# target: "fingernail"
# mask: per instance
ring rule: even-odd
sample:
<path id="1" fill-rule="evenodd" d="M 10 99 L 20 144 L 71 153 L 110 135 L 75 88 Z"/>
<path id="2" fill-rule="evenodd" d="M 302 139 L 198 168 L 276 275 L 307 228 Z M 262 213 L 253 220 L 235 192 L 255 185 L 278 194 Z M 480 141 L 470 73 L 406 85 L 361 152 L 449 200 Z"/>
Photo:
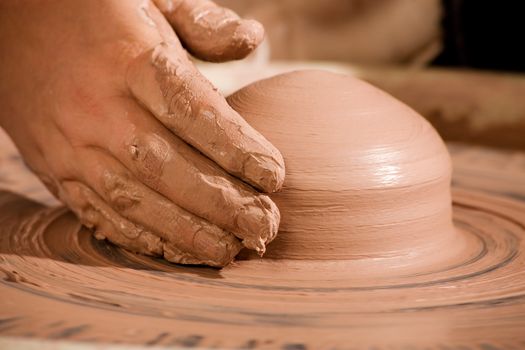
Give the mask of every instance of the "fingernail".
<path id="1" fill-rule="evenodd" d="M 235 29 L 233 34 L 230 34 L 234 41 L 236 45 L 240 55 L 245 55 L 249 53 L 255 49 L 264 38 L 264 29 L 262 25 L 258 22 L 254 20 L 240 20 L 237 25 Z"/>
<path id="2" fill-rule="evenodd" d="M 248 248 L 257 251 L 258 255 L 263 255 L 266 249 L 266 245 L 270 243 L 274 239 L 277 234 L 280 220 L 280 214 L 277 207 L 268 196 L 260 195 L 252 205 L 246 207 L 244 211 L 238 215 L 237 221 L 243 245 Z"/>
<path id="3" fill-rule="evenodd" d="M 244 175 L 250 182 L 250 184 L 267 193 L 272 193 L 277 191 L 282 187 L 285 176 L 285 170 L 283 161 L 280 162 L 274 158 L 261 155 L 256 155 L 250 154 L 246 160 L 244 166 Z"/>
<path id="4" fill-rule="evenodd" d="M 158 256 L 162 255 L 163 251 L 163 243 L 161 239 L 155 235 L 147 231 L 143 231 L 137 239 L 142 242 L 142 244 L 145 248 L 145 253 L 151 255 Z"/>
<path id="5" fill-rule="evenodd" d="M 204 261 L 214 261 L 214 266 L 224 266 L 231 262 L 238 253 L 242 247 L 237 238 L 230 233 L 221 229 L 213 227 L 207 227 L 206 229 L 198 231 L 198 233 L 194 237 L 194 250 L 191 252 L 195 257 Z"/>

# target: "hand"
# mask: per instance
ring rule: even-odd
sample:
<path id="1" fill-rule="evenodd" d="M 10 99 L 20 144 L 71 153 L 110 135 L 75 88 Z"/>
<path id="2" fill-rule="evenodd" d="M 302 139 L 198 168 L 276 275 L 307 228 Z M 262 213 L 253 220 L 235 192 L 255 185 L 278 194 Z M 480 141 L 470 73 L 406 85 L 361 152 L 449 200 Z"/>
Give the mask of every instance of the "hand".
<path id="1" fill-rule="evenodd" d="M 162 256 L 174 262 L 223 266 L 230 262 L 243 246 L 262 252 L 278 231 L 279 211 L 269 197 L 256 191 L 274 192 L 281 187 L 284 176 L 284 162 L 279 152 L 227 105 L 225 99 L 193 66 L 181 44 L 201 59 L 216 61 L 242 58 L 255 48 L 263 38 L 263 29 L 257 22 L 241 20 L 233 13 L 206 0 L 158 0 L 158 6 L 144 0 L 96 0 L 84 1 L 57 0 L 44 2 L 26 1 L 10 1 L 0 3 L 0 102 L 2 107 L 0 122 L 13 139 L 28 165 L 57 197 L 69 206 L 86 226 L 93 228 L 98 239 L 106 238 L 117 244 L 137 252 Z"/>

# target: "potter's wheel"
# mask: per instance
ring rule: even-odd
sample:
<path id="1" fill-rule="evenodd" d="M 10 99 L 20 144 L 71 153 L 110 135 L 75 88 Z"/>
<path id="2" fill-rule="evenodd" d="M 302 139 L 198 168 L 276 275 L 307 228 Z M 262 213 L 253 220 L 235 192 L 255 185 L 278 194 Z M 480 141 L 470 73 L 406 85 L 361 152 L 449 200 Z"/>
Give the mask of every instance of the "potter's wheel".
<path id="1" fill-rule="evenodd" d="M 93 239 L 87 231 L 66 234 L 59 239 L 41 232 L 37 237 L 1 236 L 0 331 L 1 335 L 35 339 L 84 341 L 92 343 L 121 343 L 143 345 L 169 345 L 211 347 L 299 349 L 325 347 L 386 348 L 393 344 L 392 348 L 477 348 L 484 349 L 519 348 L 523 346 L 525 321 L 525 242 L 525 154 L 498 152 L 480 148 L 451 146 L 454 165 L 454 222 L 475 244 L 460 253 L 452 263 L 438 269 L 403 275 L 398 268 L 396 274 L 374 278 L 372 283 L 347 262 L 292 262 L 283 268 L 282 262 L 271 260 L 242 260 L 222 270 L 196 267 L 182 267 L 162 261 L 132 254 Z M 36 182 L 24 180 L 24 184 L 18 183 L 8 174 L 20 165 L 15 155 L 3 153 L 3 187 L 27 188 L 31 195 L 43 199 Z M 50 209 L 48 218 L 64 213 L 61 209 Z M 74 220 L 66 215 L 60 220 Z"/>
<path id="2" fill-rule="evenodd" d="M 282 232 L 268 248 L 265 260 L 246 255 L 222 270 L 199 267 L 185 267 L 131 253 L 97 240 L 64 210 L 34 203 L 12 194 L 0 193 L 0 207 L 11 213 L 32 218 L 30 223 L 18 230 L 0 226 L 0 334 L 8 336 L 56 341 L 195 347 L 304 349 L 311 348 L 446 348 L 482 349 L 519 348 L 525 345 L 525 256 L 525 153 L 499 153 L 488 149 L 450 146 L 454 164 L 452 225 L 450 221 L 449 160 L 441 140 L 421 118 L 383 95 L 377 97 L 372 110 L 361 94 L 376 94 L 369 86 L 321 73 L 299 73 L 282 77 L 286 92 L 270 95 L 272 102 L 282 98 L 281 108 L 256 118 L 246 107 L 245 96 L 257 96 L 263 108 L 252 108 L 252 112 L 269 111 L 264 88 L 234 95 L 230 102 L 261 131 L 270 126 L 278 131 L 286 129 L 278 120 L 266 121 L 267 117 L 298 118 L 290 125 L 313 128 L 289 134 L 274 132 L 271 139 L 288 157 L 287 186 L 274 197 L 283 210 Z M 410 155 L 411 162 L 399 163 L 401 175 L 389 190 L 380 192 L 375 188 L 365 191 L 342 191 L 331 186 L 350 181 L 374 185 L 374 170 L 381 169 L 383 157 L 369 158 L 377 139 L 389 145 L 387 156 Z M 47 198 L 8 148 L 1 160 L 0 178 L 5 186 L 39 199 Z M 288 139 L 296 135 L 306 135 L 310 144 L 344 151 L 330 164 L 332 152 L 321 152 L 318 159 L 302 151 L 303 143 Z M 310 209 L 323 194 L 352 198 L 350 205 L 316 212 Z M 315 131 L 326 126 L 319 111 L 311 112 L 323 98 L 329 102 L 332 125 L 328 139 Z M 295 90 L 290 77 L 305 74 L 316 79 L 310 90 Z M 305 179 L 329 176 L 321 192 Z M 368 139 L 361 137 L 367 127 L 378 133 L 370 146 L 363 146 Z M 349 90 L 327 91 L 337 79 L 343 79 Z M 379 211 L 386 220 L 374 226 L 363 225 Z M 378 159 L 375 166 L 352 167 L 359 160 Z M 300 92 L 317 90 L 314 99 L 296 97 Z M 295 161 L 305 155 L 313 166 L 302 167 Z M 71 230 L 52 230 L 55 225 L 71 222 Z M 324 226 L 328 214 L 341 225 Z M 294 252 L 307 252 L 303 259 L 291 260 Z M 283 116 L 289 111 L 297 111 L 310 104 L 294 116 Z M 385 115 L 396 120 L 387 127 Z M 293 193 L 310 190 L 309 197 Z M 365 197 L 372 201 L 373 207 L 360 200 Z M 377 254 L 374 247 L 388 248 Z M 433 224 L 436 234 L 426 231 Z M 346 120 L 347 108 L 354 109 Z M 345 234 L 352 225 L 352 237 Z M 402 186 L 407 178 L 412 186 Z M 341 140 L 343 147 L 332 144 Z M 380 101 L 387 101 L 379 111 Z M 311 216 L 321 212 L 321 219 Z"/>

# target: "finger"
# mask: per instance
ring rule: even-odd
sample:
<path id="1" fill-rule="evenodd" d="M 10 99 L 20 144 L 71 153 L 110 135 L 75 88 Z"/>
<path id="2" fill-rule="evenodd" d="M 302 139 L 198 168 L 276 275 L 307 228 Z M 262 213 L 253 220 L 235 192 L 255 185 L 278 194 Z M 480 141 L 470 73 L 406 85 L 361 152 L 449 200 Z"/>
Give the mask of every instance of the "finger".
<path id="1" fill-rule="evenodd" d="M 144 227 L 163 239 L 165 243 L 164 255 L 168 260 L 180 263 L 203 264 L 214 266 L 224 266 L 231 262 L 241 249 L 242 245 L 234 235 L 188 212 L 170 201 L 165 197 L 143 185 L 116 160 L 107 153 L 97 149 L 87 148 L 77 150 L 79 158 L 83 159 L 84 179 L 104 201 L 120 215 L 130 221 Z"/>
<path id="2" fill-rule="evenodd" d="M 199 58 L 207 61 L 220 62 L 244 58 L 256 48 L 264 38 L 264 30 L 261 24 L 254 20 L 248 20 L 242 19 L 232 11 L 220 6 L 209 0 L 154 0 L 154 2 L 172 26 L 179 37 L 189 51 Z"/>
<path id="3" fill-rule="evenodd" d="M 100 239 L 107 239 L 117 245 L 137 253 L 156 256 L 162 255 L 162 244 L 160 238 L 125 220 L 106 205 L 87 187 L 79 182 L 71 180 L 59 180 L 64 179 L 78 178 L 78 164 L 70 161 L 75 158 L 73 150 L 63 134 L 51 128 L 48 135 L 52 144 L 59 145 L 57 152 L 46 159 L 49 163 L 58 173 L 58 178 L 53 181 L 55 195 L 73 211 L 84 226 L 95 230 L 95 238 Z"/>
<path id="4" fill-rule="evenodd" d="M 163 249 L 162 242 L 160 238 L 145 230 L 131 223 L 123 218 L 115 212 L 108 206 L 90 189 L 79 182 L 73 181 L 66 181 L 61 184 L 61 198 L 76 215 L 84 226 L 95 230 L 95 237 L 98 239 L 107 239 L 117 245 L 137 253 L 156 256 L 162 255 Z"/>
<path id="5" fill-rule="evenodd" d="M 162 242 L 160 238 L 125 220 L 116 214 L 87 187 L 76 181 L 69 180 L 61 181 L 51 174 L 50 170 L 46 168 L 47 172 L 38 174 L 55 196 L 63 201 L 76 215 L 84 225 L 95 230 L 94 235 L 97 239 L 107 239 L 115 244 L 132 251 L 143 254 L 157 256 L 162 255 L 164 247 L 170 247 L 169 243 Z M 76 159 L 73 149 L 62 132 L 52 128 L 48 130 L 49 142 L 58 146 L 59 153 L 55 153 L 50 157 L 46 157 L 49 163 L 62 179 L 78 178 L 79 172 L 78 166 L 83 163 L 62 162 L 63 159 Z M 192 263 L 196 263 L 197 258 L 193 258 Z M 182 261 L 188 261 L 187 256 Z M 167 248 L 167 252 L 172 251 Z"/>
<path id="6" fill-rule="evenodd" d="M 127 76 L 128 85 L 134 96 L 167 128 L 210 158 L 228 172 L 257 188 L 266 192 L 274 192 L 281 188 L 284 178 L 284 161 L 279 151 L 260 134 L 247 124 L 245 120 L 227 104 L 225 99 L 197 70 L 177 49 L 161 43 L 155 48 L 139 56 L 130 67 Z"/>
<path id="7" fill-rule="evenodd" d="M 172 262 L 182 264 L 201 265 L 205 265 L 215 267 L 223 267 L 227 265 L 232 261 L 235 256 L 231 256 L 231 258 L 219 261 L 215 259 L 206 260 L 198 257 L 185 251 L 181 250 L 174 245 L 169 242 L 165 242 L 163 248 L 164 252 L 163 254 L 165 259 Z"/>
<path id="8" fill-rule="evenodd" d="M 262 254 L 265 250 L 265 245 L 271 241 L 277 233 L 280 217 L 278 209 L 268 196 L 259 193 L 249 186 L 228 174 L 214 163 L 164 128 L 155 118 L 131 100 L 121 101 L 112 108 L 112 115 L 125 117 L 125 119 L 108 116 L 104 130 L 120 130 L 117 134 L 101 134 L 94 142 L 99 142 L 99 147 L 106 149 L 117 159 L 140 181 L 154 191 L 159 193 L 181 208 L 216 225 L 240 238 L 245 246 Z"/>

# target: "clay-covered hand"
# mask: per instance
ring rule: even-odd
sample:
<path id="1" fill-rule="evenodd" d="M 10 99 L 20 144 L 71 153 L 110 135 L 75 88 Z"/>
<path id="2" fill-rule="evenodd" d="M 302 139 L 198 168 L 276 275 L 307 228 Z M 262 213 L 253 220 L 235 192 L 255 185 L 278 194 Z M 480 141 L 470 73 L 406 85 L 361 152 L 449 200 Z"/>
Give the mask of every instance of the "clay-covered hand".
<path id="1" fill-rule="evenodd" d="M 58 0 L 45 2 L 23 1 L 4 1 L 0 5 L 0 121 L 20 150 L 26 162 L 54 194 L 74 211 L 84 224 L 94 229 L 96 238 L 106 238 L 117 244 L 137 252 L 163 256 L 174 262 L 223 266 L 231 261 L 243 246 L 263 253 L 266 245 L 277 233 L 280 212 L 269 197 L 257 191 L 272 192 L 280 189 L 284 176 L 284 162 L 279 152 L 230 108 L 223 97 L 194 67 L 183 47 L 201 59 L 216 61 L 242 58 L 255 48 L 263 38 L 263 29 L 257 22 L 239 19 L 234 13 L 206 0 L 97 0 L 83 1 Z"/>

